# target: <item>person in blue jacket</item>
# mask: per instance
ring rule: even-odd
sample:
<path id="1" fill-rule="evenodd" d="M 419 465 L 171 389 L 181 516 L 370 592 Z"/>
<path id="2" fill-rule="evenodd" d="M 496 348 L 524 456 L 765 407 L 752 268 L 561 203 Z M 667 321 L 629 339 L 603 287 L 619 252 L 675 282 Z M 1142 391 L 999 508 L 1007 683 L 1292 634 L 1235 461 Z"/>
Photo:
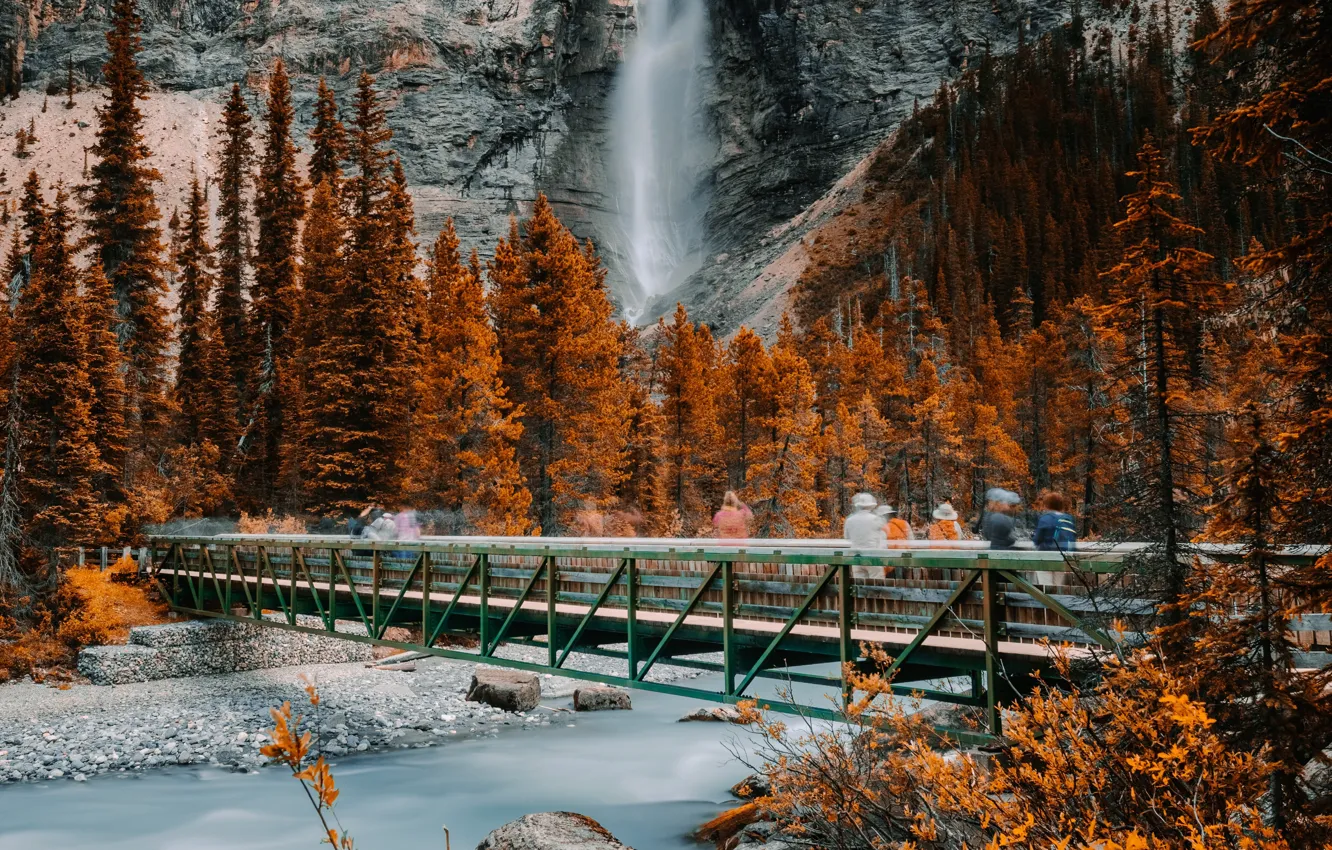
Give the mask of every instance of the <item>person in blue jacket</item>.
<path id="1" fill-rule="evenodd" d="M 1053 491 L 1044 493 L 1038 503 L 1040 510 L 1033 536 L 1033 543 L 1038 550 L 1047 551 L 1073 551 L 1076 547 L 1076 527 L 1072 516 L 1066 512 L 1068 502 L 1062 494 Z"/>

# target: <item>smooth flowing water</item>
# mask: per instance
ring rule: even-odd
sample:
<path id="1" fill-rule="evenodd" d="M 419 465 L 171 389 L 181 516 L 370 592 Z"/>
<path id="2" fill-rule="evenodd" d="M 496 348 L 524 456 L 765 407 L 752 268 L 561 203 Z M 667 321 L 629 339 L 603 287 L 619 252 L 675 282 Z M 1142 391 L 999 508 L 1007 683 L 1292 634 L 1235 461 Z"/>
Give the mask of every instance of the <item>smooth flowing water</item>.
<path id="1" fill-rule="evenodd" d="M 360 848 L 444 848 L 442 824 L 448 824 L 454 850 L 471 850 L 491 829 L 527 813 L 551 810 L 577 811 L 596 819 L 627 844 L 640 850 L 698 849 L 686 834 L 695 826 L 732 804 L 727 789 L 748 773 L 727 748 L 745 743 L 745 733 L 736 727 L 710 723 L 677 723 L 678 718 L 703 702 L 635 690 L 633 711 L 558 715 L 552 728 L 509 731 L 437 747 L 372 754 L 335 761 L 334 774 L 343 792 L 336 808 Z M 254 774 L 236 774 L 208 768 L 182 768 L 130 777 L 107 776 L 80 783 L 60 781 L 0 788 L 0 850 L 63 850 L 93 846 L 103 850 L 213 850 L 244 847 L 250 850 L 318 848 L 319 832 L 312 811 L 294 779 L 273 767 Z"/>
<path id="2" fill-rule="evenodd" d="M 636 285 L 624 293 L 624 308 L 631 320 L 639 317 L 650 298 L 673 289 L 701 265 L 704 216 L 707 206 L 705 179 L 713 146 L 706 131 L 702 108 L 703 76 L 708 63 L 708 21 L 703 0 L 639 0 L 637 7 L 637 36 L 619 73 L 613 104 L 612 139 L 622 239 Z"/>

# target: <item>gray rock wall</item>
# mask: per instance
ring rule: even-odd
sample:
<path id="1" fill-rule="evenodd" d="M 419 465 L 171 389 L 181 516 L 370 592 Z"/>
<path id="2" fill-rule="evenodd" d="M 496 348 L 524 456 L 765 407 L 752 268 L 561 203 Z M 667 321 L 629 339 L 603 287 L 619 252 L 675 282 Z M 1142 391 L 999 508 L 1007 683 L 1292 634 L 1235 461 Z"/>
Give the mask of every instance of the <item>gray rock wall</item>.
<path id="1" fill-rule="evenodd" d="M 307 128 L 312 120 L 314 78 L 326 74 L 344 101 L 362 67 L 376 73 L 389 101 L 389 120 L 416 196 L 420 241 L 428 245 L 448 215 L 455 217 L 462 240 L 488 254 L 508 219 L 544 190 L 576 234 L 596 240 L 611 267 L 611 286 L 627 286 L 616 236 L 613 189 L 609 181 L 608 102 L 617 68 L 637 32 L 634 0 L 141 0 L 147 26 L 141 63 L 155 85 L 216 101 L 233 81 L 245 79 L 256 108 L 267 68 L 280 55 L 297 74 L 298 118 Z M 677 298 L 727 331 L 763 308 L 738 296 L 757 271 L 803 234 L 797 228 L 776 239 L 768 233 L 803 210 L 876 145 L 910 109 L 982 50 L 1008 51 L 1022 27 L 1035 34 L 1058 23 L 1065 4 L 1050 0 L 963 0 L 947 4 L 918 0 L 710 0 L 711 45 L 707 108 L 717 151 L 711 166 L 707 256 L 728 259 L 709 263 L 680 290 L 661 300 L 660 310 L 668 313 Z M 29 88 L 62 87 L 70 60 L 80 81 L 100 78 L 108 0 L 0 0 L 0 70 Z"/>
<path id="2" fill-rule="evenodd" d="M 78 670 L 95 685 L 110 685 L 314 663 L 333 663 L 372 660 L 371 645 L 341 639 L 315 636 L 247 623 L 222 620 L 196 620 L 169 624 L 132 628 L 127 645 L 89 647 L 81 651 L 78 658 Z M 339 622 L 338 631 L 362 635 L 367 634 L 363 625 Z M 297 624 L 312 628 L 322 628 L 318 617 L 298 616 Z"/>

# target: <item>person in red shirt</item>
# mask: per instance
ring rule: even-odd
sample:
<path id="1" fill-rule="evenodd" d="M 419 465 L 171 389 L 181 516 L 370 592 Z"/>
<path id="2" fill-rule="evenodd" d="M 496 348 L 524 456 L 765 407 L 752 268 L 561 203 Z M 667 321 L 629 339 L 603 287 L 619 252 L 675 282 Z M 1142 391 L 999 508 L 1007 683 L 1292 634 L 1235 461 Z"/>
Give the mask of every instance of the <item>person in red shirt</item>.
<path id="1" fill-rule="evenodd" d="M 713 523 L 715 536 L 724 543 L 735 543 L 750 537 L 750 524 L 752 520 L 752 512 L 738 497 L 736 493 L 729 490 L 725 493 L 721 509 L 714 514 Z"/>

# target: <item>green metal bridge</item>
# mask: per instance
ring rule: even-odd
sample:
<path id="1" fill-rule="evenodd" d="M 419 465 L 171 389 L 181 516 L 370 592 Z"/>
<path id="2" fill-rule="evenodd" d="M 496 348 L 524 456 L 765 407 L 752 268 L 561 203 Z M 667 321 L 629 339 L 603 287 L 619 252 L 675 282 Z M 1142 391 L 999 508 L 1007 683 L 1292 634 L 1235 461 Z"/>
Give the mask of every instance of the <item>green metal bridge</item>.
<path id="1" fill-rule="evenodd" d="M 847 693 L 844 676 L 813 672 L 831 662 L 871 669 L 861 644 L 878 644 L 890 658 L 895 692 L 984 708 L 987 731 L 946 730 L 957 739 L 976 740 L 1001 733 L 1000 706 L 1031 690 L 1035 674 L 1050 674 L 1053 645 L 1069 645 L 1074 653 L 1113 645 L 1104 625 L 1114 620 L 1133 632 L 1154 612 L 1154 602 L 1124 593 L 1123 553 L 941 550 L 855 552 L 839 541 L 750 541 L 744 546 L 720 546 L 714 541 L 586 541 L 548 538 L 449 538 L 380 542 L 341 536 L 201 537 L 164 536 L 151 540 L 151 572 L 173 609 L 195 616 L 253 620 L 275 628 L 315 633 L 492 664 L 728 703 L 747 699 L 758 678 L 817 685 Z M 667 662 L 721 673 L 722 690 L 647 679 L 655 664 Z M 574 651 L 623 658 L 624 675 L 599 675 L 564 666 Z M 813 706 L 773 699 L 771 709 L 835 718 L 835 697 Z M 531 663 L 495 655 L 506 643 L 544 647 L 546 663 Z M 928 683 L 958 677 L 970 683 L 961 693 L 930 688 Z M 387 639 L 390 627 L 407 628 L 410 640 Z M 1112 598 L 1100 592 L 1113 576 L 1119 589 Z M 317 616 L 319 628 L 299 624 L 298 615 Z M 360 625 L 364 634 L 339 631 L 339 623 Z"/>

